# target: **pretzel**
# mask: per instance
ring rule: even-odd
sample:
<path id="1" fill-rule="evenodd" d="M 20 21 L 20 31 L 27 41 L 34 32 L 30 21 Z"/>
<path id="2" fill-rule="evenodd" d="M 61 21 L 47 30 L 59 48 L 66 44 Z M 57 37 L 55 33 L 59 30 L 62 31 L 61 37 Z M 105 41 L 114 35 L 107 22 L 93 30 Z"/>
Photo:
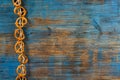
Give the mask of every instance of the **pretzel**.
<path id="1" fill-rule="evenodd" d="M 23 64 L 22 64 L 18 66 L 16 70 L 16 73 L 20 76 L 26 76 L 26 72 L 27 74 L 26 70 L 26 66 Z"/>
<path id="2" fill-rule="evenodd" d="M 25 16 L 27 12 L 26 12 L 25 8 L 21 6 L 18 6 L 14 8 L 14 13 L 18 15 L 19 16 Z"/>
<path id="3" fill-rule="evenodd" d="M 23 28 L 27 23 L 27 19 L 24 17 L 18 17 L 15 23 L 16 25 L 16 27 L 21 28 Z"/>
<path id="4" fill-rule="evenodd" d="M 18 57 L 18 61 L 22 64 L 26 64 L 28 61 L 28 57 L 26 55 L 22 54 L 21 53 Z"/>
<path id="5" fill-rule="evenodd" d="M 22 2 L 21 0 L 12 0 L 14 6 L 20 6 Z"/>
<path id="6" fill-rule="evenodd" d="M 23 29 L 15 29 L 14 36 L 17 40 L 24 40 L 25 39 L 25 35 L 24 34 Z"/>

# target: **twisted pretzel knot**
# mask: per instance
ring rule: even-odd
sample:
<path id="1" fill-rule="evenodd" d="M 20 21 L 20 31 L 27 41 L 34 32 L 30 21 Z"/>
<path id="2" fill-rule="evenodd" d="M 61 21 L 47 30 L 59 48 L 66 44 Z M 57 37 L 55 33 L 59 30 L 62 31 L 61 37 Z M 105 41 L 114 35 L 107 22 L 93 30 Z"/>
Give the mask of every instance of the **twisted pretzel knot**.
<path id="1" fill-rule="evenodd" d="M 23 29 L 16 29 L 14 35 L 17 40 L 24 40 L 25 39 L 25 35 L 24 34 Z"/>
<path id="2" fill-rule="evenodd" d="M 12 0 L 14 6 L 20 6 L 22 2 L 21 0 Z"/>
<path id="3" fill-rule="evenodd" d="M 17 19 L 15 23 L 18 28 L 20 28 L 24 27 L 27 23 L 27 19 L 24 17 L 21 17 L 17 18 Z"/>
<path id="4" fill-rule="evenodd" d="M 27 78 L 23 76 L 18 76 L 17 75 L 16 80 L 27 80 Z"/>
<path id="5" fill-rule="evenodd" d="M 20 76 L 25 76 L 27 72 L 26 71 L 26 66 L 23 64 L 22 64 L 18 66 L 16 70 L 16 73 Z"/>
<path id="6" fill-rule="evenodd" d="M 26 12 L 25 8 L 21 6 L 18 6 L 14 8 L 14 13 L 18 15 L 19 16 L 25 16 L 27 12 Z"/>
<path id="7" fill-rule="evenodd" d="M 15 48 L 16 53 L 20 54 L 24 52 L 24 42 L 22 41 L 17 41 L 14 48 Z"/>
<path id="8" fill-rule="evenodd" d="M 21 53 L 18 57 L 18 61 L 22 64 L 26 64 L 28 61 L 28 57 L 26 55 L 22 54 Z"/>

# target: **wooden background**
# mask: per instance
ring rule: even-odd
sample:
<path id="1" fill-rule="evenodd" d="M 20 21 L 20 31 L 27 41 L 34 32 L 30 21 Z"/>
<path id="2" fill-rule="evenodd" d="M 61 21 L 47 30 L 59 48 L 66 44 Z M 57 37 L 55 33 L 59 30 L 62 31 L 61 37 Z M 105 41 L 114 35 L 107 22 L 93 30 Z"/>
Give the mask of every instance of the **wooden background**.
<path id="1" fill-rule="evenodd" d="M 120 0 L 23 0 L 24 6 L 28 11 L 27 17 L 29 21 L 28 25 L 24 28 L 26 36 L 25 42 L 26 46 L 26 53 L 29 58 L 29 63 L 27 64 L 28 74 L 28 80 L 120 80 Z M 17 59 L 18 55 L 14 51 L 13 47 L 16 41 L 13 35 L 15 27 L 14 23 L 17 17 L 13 12 L 14 7 L 11 0 L 0 0 L 0 80 L 15 80 L 16 74 L 15 70 L 19 63 Z"/>

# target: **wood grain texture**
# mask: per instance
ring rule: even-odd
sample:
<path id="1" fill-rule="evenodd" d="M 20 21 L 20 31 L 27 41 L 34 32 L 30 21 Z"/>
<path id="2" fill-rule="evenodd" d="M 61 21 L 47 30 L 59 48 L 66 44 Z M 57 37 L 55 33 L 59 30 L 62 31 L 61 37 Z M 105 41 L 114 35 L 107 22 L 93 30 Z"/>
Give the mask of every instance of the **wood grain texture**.
<path id="1" fill-rule="evenodd" d="M 29 58 L 29 63 L 27 64 L 28 74 L 28 80 L 120 80 L 120 67 L 119 69 L 120 63 L 120 45 L 120 26 L 119 28 L 120 22 L 120 0 L 23 0 L 25 7 L 28 11 L 27 17 L 29 21 L 28 25 L 24 29 L 26 37 L 25 41 L 26 49 L 26 53 Z M 15 70 L 19 63 L 17 59 L 17 55 L 14 50 L 13 47 L 16 41 L 13 35 L 15 27 L 14 23 L 17 17 L 13 12 L 14 5 L 13 7 L 11 0 L 1 0 L 0 3 L 0 80 L 15 80 L 16 75 Z"/>

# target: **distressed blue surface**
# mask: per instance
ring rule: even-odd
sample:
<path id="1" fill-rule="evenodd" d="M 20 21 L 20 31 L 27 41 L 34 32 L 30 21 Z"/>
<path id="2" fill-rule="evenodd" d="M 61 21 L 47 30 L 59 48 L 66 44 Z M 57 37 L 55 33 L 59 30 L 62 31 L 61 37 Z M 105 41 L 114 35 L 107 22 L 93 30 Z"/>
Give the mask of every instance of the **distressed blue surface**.
<path id="1" fill-rule="evenodd" d="M 120 18 L 120 0 L 104 0 L 104 2 L 100 2 L 96 0 L 96 2 L 89 0 L 32 0 L 24 0 L 24 6 L 27 10 L 28 14 L 27 15 L 29 22 L 27 26 L 24 29 L 26 36 L 26 41 L 25 39 L 26 47 L 26 53 L 29 58 L 29 63 L 27 64 L 28 74 L 28 79 L 31 80 L 107 80 L 120 80 L 120 62 L 119 64 L 120 58 L 120 37 Z M 14 80 L 16 76 L 15 70 L 18 65 L 17 56 L 13 50 L 13 46 L 16 40 L 14 39 L 13 35 L 15 27 L 14 23 L 17 17 L 13 12 L 14 7 L 11 0 L 1 0 L 0 3 L 0 80 Z M 67 35 L 67 32 L 70 32 L 70 35 Z M 48 56 L 43 58 L 43 55 Z M 66 43 L 69 42 L 69 44 Z"/>

